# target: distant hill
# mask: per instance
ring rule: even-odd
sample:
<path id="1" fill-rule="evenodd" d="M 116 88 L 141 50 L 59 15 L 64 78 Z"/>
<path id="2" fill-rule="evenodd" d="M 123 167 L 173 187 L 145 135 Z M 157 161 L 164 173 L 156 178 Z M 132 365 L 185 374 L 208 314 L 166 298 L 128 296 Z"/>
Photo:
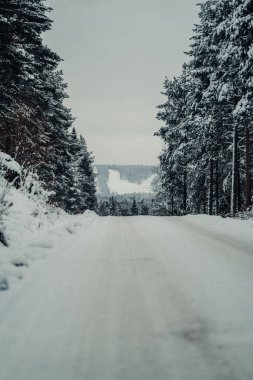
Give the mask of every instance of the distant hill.
<path id="1" fill-rule="evenodd" d="M 147 165 L 96 165 L 97 177 L 97 182 L 98 194 L 102 196 L 109 196 L 115 194 L 121 195 L 130 194 L 152 194 L 152 186 L 156 176 L 155 171 L 156 167 Z"/>

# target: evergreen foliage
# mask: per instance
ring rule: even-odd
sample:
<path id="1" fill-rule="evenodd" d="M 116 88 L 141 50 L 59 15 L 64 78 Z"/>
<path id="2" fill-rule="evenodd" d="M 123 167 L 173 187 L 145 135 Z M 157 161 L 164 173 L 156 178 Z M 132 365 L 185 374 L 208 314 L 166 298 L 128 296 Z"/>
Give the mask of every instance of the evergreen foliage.
<path id="1" fill-rule="evenodd" d="M 237 212 L 248 209 L 252 204 L 252 159 L 253 81 L 253 46 L 252 42 L 253 26 L 253 0 L 209 0 L 200 5 L 200 24 L 195 26 L 189 53 L 190 61 L 183 66 L 182 75 L 172 80 L 165 79 L 163 92 L 167 101 L 159 107 L 157 118 L 165 124 L 157 133 L 166 145 L 160 156 L 159 185 L 158 185 L 155 209 L 162 214 L 177 215 L 188 213 L 229 214 L 235 215 Z"/>
<path id="2" fill-rule="evenodd" d="M 0 104 L 0 150 L 14 158 L 19 164 L 28 169 L 36 169 L 40 179 L 52 194 L 50 201 L 54 204 L 72 213 L 82 212 L 88 208 L 94 209 L 96 204 L 95 189 L 95 181 L 93 169 L 93 159 L 86 146 L 85 140 L 77 136 L 75 131 L 70 132 L 74 120 L 69 109 L 65 107 L 64 100 L 67 96 L 63 75 L 58 66 L 61 59 L 43 43 L 42 34 L 51 29 L 52 22 L 47 15 L 51 9 L 46 6 L 44 0 L 10 0 L 0 2 L 0 47 L 1 51 L 0 66 L 0 89 L 1 93 Z"/>
<path id="3" fill-rule="evenodd" d="M 131 214 L 135 216 L 139 214 L 139 211 L 136 200 L 134 197 L 131 208 Z"/>
<path id="4" fill-rule="evenodd" d="M 98 203 L 96 211 L 101 216 L 130 216 L 147 215 L 152 214 L 153 204 L 153 198 L 146 198 L 135 196 L 114 195 L 110 197 L 101 197 L 98 199 Z"/>

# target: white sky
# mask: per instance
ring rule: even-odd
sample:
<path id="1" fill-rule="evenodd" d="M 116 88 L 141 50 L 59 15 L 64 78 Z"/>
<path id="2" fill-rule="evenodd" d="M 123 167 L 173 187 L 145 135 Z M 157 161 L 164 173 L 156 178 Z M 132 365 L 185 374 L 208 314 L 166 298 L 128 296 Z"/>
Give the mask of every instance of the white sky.
<path id="1" fill-rule="evenodd" d="M 96 163 L 109 164 L 156 164 L 161 148 L 161 143 L 157 137 L 153 137 L 153 133 L 159 129 L 161 123 L 155 119 L 157 105 L 163 102 L 165 98 L 160 94 L 165 76 L 172 77 L 179 74 L 185 58 L 183 52 L 188 50 L 193 25 L 197 20 L 198 9 L 195 5 L 198 0 L 48 0 L 47 3 L 55 9 L 50 16 L 54 21 L 52 30 L 46 34 L 46 43 L 64 59 L 62 66 L 70 97 L 67 103 L 76 118 L 75 127 L 87 139 L 88 147 L 95 153 Z"/>

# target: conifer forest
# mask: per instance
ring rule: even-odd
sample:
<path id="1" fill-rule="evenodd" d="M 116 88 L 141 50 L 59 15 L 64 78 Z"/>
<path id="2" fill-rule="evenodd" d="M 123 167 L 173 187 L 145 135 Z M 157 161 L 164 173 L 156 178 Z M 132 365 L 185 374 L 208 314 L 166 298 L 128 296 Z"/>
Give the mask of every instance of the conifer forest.
<path id="1" fill-rule="evenodd" d="M 200 4 L 200 23 L 195 25 L 187 60 L 180 76 L 170 80 L 166 78 L 163 85 L 164 104 L 158 106 L 157 118 L 163 122 L 163 127 L 155 134 L 163 140 L 165 147 L 160 157 L 159 177 L 160 181 L 157 195 L 161 213 L 176 215 L 192 213 L 202 213 L 212 215 L 233 215 L 251 208 L 252 204 L 252 130 L 253 108 L 253 44 L 252 40 L 253 30 L 253 1 L 225 1 L 209 0 Z"/>
<path id="2" fill-rule="evenodd" d="M 43 34 L 51 29 L 52 21 L 48 16 L 50 9 L 43 0 L 10 0 L 0 2 L 0 49 L 1 53 L 0 64 L 0 89 L 1 93 L 0 102 L 0 150 L 11 157 L 21 165 L 23 169 L 36 173 L 44 188 L 50 192 L 49 202 L 71 213 L 81 213 L 88 209 L 94 210 L 96 203 L 96 194 L 93 169 L 93 157 L 88 150 L 84 136 L 78 136 L 73 125 L 74 119 L 69 109 L 64 105 L 64 101 L 68 96 L 63 74 L 59 67 L 61 58 L 43 42 Z M 17 175 L 10 171 L 5 174 L 11 182 Z M 14 183 L 18 187 L 18 178 Z"/>
<path id="3" fill-rule="evenodd" d="M 253 380 L 253 97 L 253 0 L 200 0 L 199 4 L 191 0 L 0 0 L 0 380 Z"/>

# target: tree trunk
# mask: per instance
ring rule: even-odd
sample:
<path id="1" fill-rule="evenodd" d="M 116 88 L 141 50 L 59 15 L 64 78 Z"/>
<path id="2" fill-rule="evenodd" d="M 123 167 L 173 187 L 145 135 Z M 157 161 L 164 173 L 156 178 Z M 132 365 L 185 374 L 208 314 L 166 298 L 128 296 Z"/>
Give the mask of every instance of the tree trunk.
<path id="1" fill-rule="evenodd" d="M 215 214 L 218 215 L 219 215 L 219 165 L 218 160 L 216 157 L 215 164 Z"/>
<path id="2" fill-rule="evenodd" d="M 238 146 L 237 163 L 238 161 L 237 172 L 237 187 L 238 207 L 238 211 L 241 211 L 242 209 L 242 202 L 241 185 L 241 172 L 240 155 L 240 150 Z"/>
<path id="3" fill-rule="evenodd" d="M 187 212 L 187 175 L 186 171 L 184 171 L 183 178 L 183 194 L 184 192 L 183 197 L 184 201 L 183 202 L 183 208 L 185 215 Z"/>
<path id="4" fill-rule="evenodd" d="M 203 213 L 205 214 L 207 213 L 206 204 L 206 197 L 207 199 L 206 192 L 206 186 L 204 182 L 203 191 Z"/>
<path id="5" fill-rule="evenodd" d="M 231 196 L 231 214 L 234 215 L 237 213 L 238 207 L 238 134 L 237 127 L 235 124 L 233 134 L 233 149 L 232 170 L 232 177 Z"/>
<path id="6" fill-rule="evenodd" d="M 5 141 L 5 153 L 9 154 L 10 155 L 11 155 L 12 141 L 12 132 L 11 134 L 12 129 L 10 125 L 7 124 L 5 127 L 6 128 Z"/>
<path id="7" fill-rule="evenodd" d="M 250 133 L 248 125 L 245 129 L 245 146 L 246 150 L 245 165 L 245 199 L 244 208 L 246 209 L 250 207 L 251 205 L 252 192 L 252 188 L 251 179 L 252 181 L 251 174 L 251 148 Z"/>
<path id="8" fill-rule="evenodd" d="M 213 215 L 213 197 L 214 179 L 214 166 L 213 159 L 211 159 L 210 162 L 210 173 L 209 190 L 209 209 L 208 211 L 209 215 Z"/>

